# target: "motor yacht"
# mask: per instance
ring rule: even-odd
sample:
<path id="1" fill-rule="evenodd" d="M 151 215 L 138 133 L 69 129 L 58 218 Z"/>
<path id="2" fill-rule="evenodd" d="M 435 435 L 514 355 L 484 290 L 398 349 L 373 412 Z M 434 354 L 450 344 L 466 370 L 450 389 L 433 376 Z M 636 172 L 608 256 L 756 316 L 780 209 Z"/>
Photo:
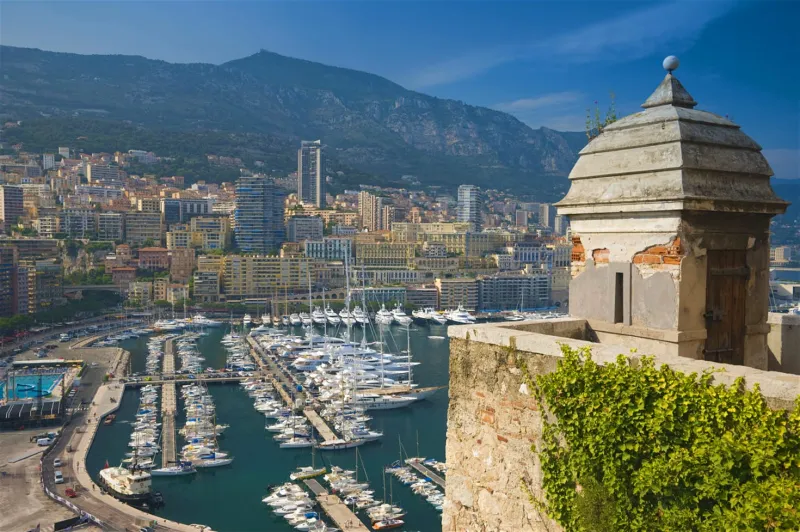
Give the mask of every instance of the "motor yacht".
<path id="1" fill-rule="evenodd" d="M 337 325 L 341 323 L 341 317 L 334 312 L 328 305 L 324 312 L 328 322 L 333 325 Z"/>
<path id="2" fill-rule="evenodd" d="M 403 326 L 408 325 L 413 321 L 405 312 L 399 302 L 392 311 L 393 321 L 398 324 Z"/>
<path id="3" fill-rule="evenodd" d="M 382 304 L 381 307 L 376 314 L 375 318 L 375 322 L 382 325 L 390 325 L 394 320 L 393 313 L 386 309 L 385 305 Z"/>
<path id="4" fill-rule="evenodd" d="M 448 320 L 458 324 L 471 324 L 476 322 L 475 316 L 473 316 L 463 308 L 460 304 L 457 309 L 449 312 L 445 314 Z"/>

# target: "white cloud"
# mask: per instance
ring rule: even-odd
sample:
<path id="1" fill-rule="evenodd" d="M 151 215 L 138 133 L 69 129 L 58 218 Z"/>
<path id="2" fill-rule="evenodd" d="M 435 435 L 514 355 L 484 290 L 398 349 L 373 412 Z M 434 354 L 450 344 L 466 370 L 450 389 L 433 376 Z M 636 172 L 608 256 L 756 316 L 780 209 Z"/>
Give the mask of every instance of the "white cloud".
<path id="1" fill-rule="evenodd" d="M 580 101 L 584 95 L 577 91 L 566 91 L 562 92 L 552 93 L 495 104 L 491 108 L 511 114 L 531 127 L 537 128 L 542 126 L 561 131 L 581 131 L 585 129 L 585 118 L 583 114 L 573 113 L 575 103 Z"/>
<path id="2" fill-rule="evenodd" d="M 561 105 L 576 102 L 582 97 L 581 93 L 576 91 L 566 91 L 564 92 L 552 93 L 530 98 L 524 98 L 509 102 L 499 103 L 493 106 L 495 109 L 513 114 L 519 112 L 532 111 L 537 109 Z"/>
<path id="3" fill-rule="evenodd" d="M 796 179 L 800 178 L 800 150 L 796 149 L 765 149 L 761 152 L 766 158 L 774 172 L 774 177 L 782 179 Z"/>
<path id="4" fill-rule="evenodd" d="M 428 66 L 413 74 L 406 84 L 415 89 L 447 84 L 474 77 L 498 66 L 518 60 L 532 60 L 565 63 L 583 63 L 591 61 L 616 62 L 639 59 L 661 50 L 671 53 L 680 53 L 693 43 L 708 24 L 727 13 L 734 4 L 729 0 L 709 1 L 702 2 L 677 1 L 645 8 L 552 37 L 522 45 L 512 45 L 498 46 L 488 50 L 469 52 L 461 56 Z"/>

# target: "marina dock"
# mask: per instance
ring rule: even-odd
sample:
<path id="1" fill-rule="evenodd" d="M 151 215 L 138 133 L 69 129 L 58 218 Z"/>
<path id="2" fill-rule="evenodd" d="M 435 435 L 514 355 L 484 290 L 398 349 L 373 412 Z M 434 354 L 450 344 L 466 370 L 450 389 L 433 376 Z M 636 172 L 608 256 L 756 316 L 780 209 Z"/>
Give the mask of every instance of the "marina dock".
<path id="1" fill-rule="evenodd" d="M 176 453 L 175 414 L 177 409 L 176 386 L 174 381 L 170 382 L 165 382 L 162 387 L 162 467 L 167 467 L 176 461 Z M 174 357 L 173 340 L 167 340 L 165 347 L 163 366 L 164 373 L 174 373 Z"/>
<path id="2" fill-rule="evenodd" d="M 315 479 L 308 479 L 303 481 L 315 495 L 322 508 L 325 512 L 343 532 L 369 532 L 369 530 L 362 522 L 341 500 L 338 496 L 330 494 Z"/>
<path id="3" fill-rule="evenodd" d="M 334 440 L 338 438 L 334 432 L 314 409 L 307 406 L 303 411 L 305 416 L 314 427 L 319 435 L 326 441 Z"/>
<path id="4" fill-rule="evenodd" d="M 288 392 L 285 387 L 293 388 L 294 384 L 287 373 L 276 363 L 268 357 L 262 361 L 260 354 L 263 350 L 252 337 L 248 337 L 248 341 L 251 346 L 251 355 L 258 361 L 262 368 L 272 373 L 273 377 L 271 381 L 275 389 L 281 397 L 286 405 L 293 408 L 296 400 L 299 400 L 304 403 L 305 395 L 301 392 L 296 392 L 295 398 Z M 308 420 L 313 426 L 318 434 L 326 441 L 336 440 L 338 437 L 314 408 L 310 407 L 305 407 L 302 412 Z"/>
<path id="5" fill-rule="evenodd" d="M 407 465 L 425 476 L 444 489 L 445 487 L 445 480 L 441 476 L 424 465 L 421 461 L 414 459 L 409 459 L 405 461 Z"/>

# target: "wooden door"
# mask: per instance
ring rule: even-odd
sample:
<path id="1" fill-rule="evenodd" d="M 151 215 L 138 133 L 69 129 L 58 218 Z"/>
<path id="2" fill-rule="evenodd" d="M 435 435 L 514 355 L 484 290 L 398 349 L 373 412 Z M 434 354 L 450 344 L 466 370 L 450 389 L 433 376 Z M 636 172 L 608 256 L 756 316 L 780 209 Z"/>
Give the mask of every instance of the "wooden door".
<path id="1" fill-rule="evenodd" d="M 704 358 L 711 361 L 734 364 L 743 364 L 744 358 L 746 286 L 750 273 L 746 263 L 746 250 L 710 250 L 707 256 L 707 271 L 706 320 L 707 338 L 705 343 Z"/>

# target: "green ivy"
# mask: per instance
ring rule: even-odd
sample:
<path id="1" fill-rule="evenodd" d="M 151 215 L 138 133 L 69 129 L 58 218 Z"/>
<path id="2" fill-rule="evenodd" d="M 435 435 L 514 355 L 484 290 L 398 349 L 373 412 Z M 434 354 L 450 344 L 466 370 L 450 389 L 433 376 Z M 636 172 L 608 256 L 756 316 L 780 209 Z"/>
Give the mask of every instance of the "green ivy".
<path id="1" fill-rule="evenodd" d="M 800 401 L 791 412 L 769 409 L 758 388 L 748 392 L 740 378 L 732 387 L 713 384 L 711 371 L 700 375 L 677 372 L 664 365 L 658 368 L 649 356 L 632 361 L 622 355 L 613 363 L 600 365 L 593 361 L 589 349 L 575 350 L 562 344 L 563 357 L 556 371 L 533 378 L 524 367 L 525 381 L 548 412 L 540 445 L 532 449 L 539 453 L 547 502 L 536 501 L 567 531 L 709 531 L 800 530 Z"/>

